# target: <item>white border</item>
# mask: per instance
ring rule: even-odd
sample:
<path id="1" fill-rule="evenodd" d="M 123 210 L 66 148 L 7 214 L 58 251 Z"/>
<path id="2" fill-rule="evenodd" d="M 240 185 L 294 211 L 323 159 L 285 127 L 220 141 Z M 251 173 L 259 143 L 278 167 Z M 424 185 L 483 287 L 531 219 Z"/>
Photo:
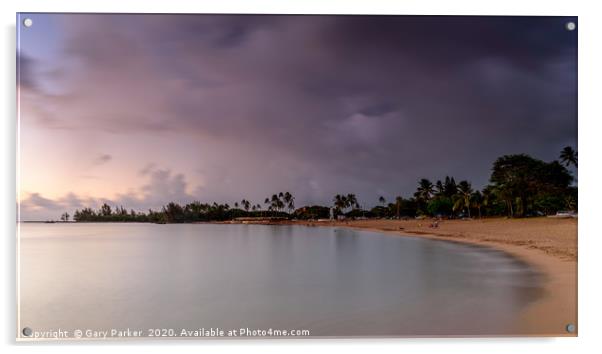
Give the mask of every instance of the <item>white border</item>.
<path id="1" fill-rule="evenodd" d="M 201 350 L 228 352 L 241 350 L 253 352 L 303 352 L 320 349 L 362 353 L 372 351 L 425 353 L 442 352 L 482 353 L 535 352 L 550 353 L 589 352 L 600 347 L 598 339 L 602 317 L 599 303 L 602 298 L 599 271 L 602 267 L 601 261 L 602 237 L 596 228 L 596 217 L 602 200 L 599 174 L 601 118 L 599 84 L 602 80 L 600 66 L 602 59 L 601 13 L 596 8 L 594 1 L 549 0 L 540 2 L 520 0 L 490 1 L 466 0 L 442 1 L 316 0 L 285 1 L 279 0 L 237 0 L 197 2 L 182 0 L 154 1 L 92 0 L 77 2 L 62 0 L 43 2 L 33 0 L 5 1 L 0 2 L 4 43 L 0 78 L 4 78 L 0 97 L 4 111 L 2 122 L 2 187 L 0 213 L 4 227 L 2 250 L 4 254 L 2 303 L 3 307 L 0 331 L 5 352 L 79 353 L 83 349 L 101 353 L 108 349 L 129 352 L 162 353 L 174 346 L 180 352 L 197 352 Z M 54 344 L 15 344 L 15 251 L 16 189 L 16 134 L 17 130 L 15 104 L 15 12 L 101 12 L 284 13 L 414 14 L 483 15 L 556 15 L 579 16 L 579 147 L 580 169 L 579 173 L 580 195 L 579 244 L 579 338 L 533 339 L 432 339 L 274 340 L 229 341 L 145 342 L 107 343 L 58 345 Z"/>
<path id="2" fill-rule="evenodd" d="M 21 150 L 20 134 L 21 130 L 21 106 L 19 105 L 21 94 L 20 90 L 16 90 L 16 120 L 16 154 L 15 158 L 16 164 L 16 169 L 15 173 L 16 177 L 15 183 L 16 189 L 16 199 L 17 203 L 16 208 L 16 220 L 20 220 L 21 210 L 20 175 L 21 177 L 21 160 L 20 162 Z M 21 256 L 20 247 L 21 244 L 20 239 L 21 226 L 18 222 L 16 225 L 16 277 L 15 281 L 16 287 L 16 304 L 17 308 L 16 315 L 16 328 L 21 328 L 20 319 L 20 285 L 20 254 Z M 20 35 L 23 26 L 16 26 L 16 31 L 17 35 L 16 42 L 16 48 L 18 52 L 21 48 Z M 16 79 L 18 83 L 21 76 L 21 66 L 16 66 Z M 22 20 L 20 15 L 16 15 L 16 23 L 20 24 Z"/>

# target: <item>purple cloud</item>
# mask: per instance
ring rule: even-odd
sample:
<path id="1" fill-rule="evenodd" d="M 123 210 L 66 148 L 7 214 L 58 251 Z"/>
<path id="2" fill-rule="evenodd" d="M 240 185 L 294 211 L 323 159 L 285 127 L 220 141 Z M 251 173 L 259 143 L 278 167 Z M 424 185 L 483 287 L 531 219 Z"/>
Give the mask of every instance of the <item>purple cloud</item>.
<path id="1" fill-rule="evenodd" d="M 295 194 L 298 203 L 329 203 L 335 193 L 356 193 L 365 204 L 375 203 L 378 196 L 411 195 L 420 176 L 435 179 L 450 175 L 471 180 L 476 188 L 487 184 L 492 160 L 503 154 L 524 152 L 546 160 L 554 159 L 562 147 L 577 144 L 576 32 L 565 31 L 565 17 L 274 16 L 212 15 L 185 16 L 169 15 L 50 15 L 62 26 L 65 65 L 53 77 L 53 83 L 61 88 L 61 94 L 49 93 L 28 73 L 22 82 L 24 116 L 52 140 L 52 130 L 67 130 L 75 136 L 94 136 L 112 146 L 128 138 L 123 150 L 135 150 L 142 161 L 131 158 L 125 167 L 149 181 L 145 186 L 131 186 L 135 193 L 120 197 L 125 207 L 153 207 L 169 201 L 201 200 L 236 201 L 243 197 L 259 201 L 273 192 L 288 190 Z M 125 159 L 117 148 L 98 158 L 98 162 L 115 164 Z M 179 170 L 157 160 L 156 156 L 191 166 L 186 175 L 170 171 Z M 25 73 L 44 63 L 38 58 L 22 60 Z M 159 139 L 171 141 L 160 146 Z"/>

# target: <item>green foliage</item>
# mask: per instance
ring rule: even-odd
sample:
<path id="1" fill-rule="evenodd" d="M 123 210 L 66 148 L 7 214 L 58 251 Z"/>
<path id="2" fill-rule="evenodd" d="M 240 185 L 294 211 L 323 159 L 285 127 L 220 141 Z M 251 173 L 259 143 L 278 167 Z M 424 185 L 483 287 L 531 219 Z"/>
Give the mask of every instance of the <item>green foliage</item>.
<path id="1" fill-rule="evenodd" d="M 328 219 L 330 216 L 330 209 L 331 208 L 317 205 L 307 206 L 298 209 L 294 211 L 293 215 L 296 219 L 305 220 Z"/>
<path id="2" fill-rule="evenodd" d="M 439 196 L 432 199 L 428 204 L 426 209 L 429 214 L 435 216 L 443 216 L 448 217 L 452 215 L 453 209 L 453 204 L 450 198 L 443 196 Z"/>
<path id="3" fill-rule="evenodd" d="M 344 212 L 346 209 L 351 208 L 352 210 L 360 207 L 355 194 L 340 195 L 338 193 L 333 199 L 334 207 L 337 214 Z"/>
<path id="4" fill-rule="evenodd" d="M 463 210 L 467 210 L 468 217 L 471 217 L 471 211 L 470 213 L 471 205 L 471 201 L 473 191 L 470 183 L 466 181 L 461 181 L 457 186 L 457 190 L 456 194 L 452 197 L 454 202 L 453 205 L 453 211 Z"/>
<path id="5" fill-rule="evenodd" d="M 575 167 L 577 167 L 578 162 L 578 158 L 577 153 L 572 147 L 568 146 L 567 146 L 561 151 L 560 156 L 560 161 L 568 168 L 571 164 Z"/>
<path id="6" fill-rule="evenodd" d="M 197 201 L 184 205 L 172 202 L 162 207 L 160 211 L 148 210 L 148 213 L 143 213 L 132 210 L 128 213 L 123 207 L 117 207 L 113 210 L 110 206 L 105 203 L 98 211 L 89 208 L 85 208 L 81 210 L 76 210 L 74 214 L 74 220 L 80 222 L 141 222 L 164 223 L 175 223 L 219 221 L 231 220 L 238 217 L 289 217 L 289 214 L 281 211 L 275 210 L 264 211 L 259 204 L 253 205 L 254 210 L 248 211 L 251 207 L 251 203 L 245 200 L 240 205 L 247 210 L 238 209 L 238 208 L 231 209 L 228 204 L 209 203 L 202 203 Z M 295 199 L 291 197 L 291 201 Z"/>
<path id="7" fill-rule="evenodd" d="M 418 206 L 419 204 L 415 198 L 405 199 L 401 196 L 397 196 L 395 202 L 388 205 L 389 211 L 389 216 L 399 218 L 406 217 L 415 217 L 418 213 L 419 208 Z"/>
<path id="8" fill-rule="evenodd" d="M 423 179 L 419 180 L 417 191 L 413 194 L 417 203 L 419 212 L 422 213 L 426 212 L 427 205 L 434 194 L 435 190 L 435 187 L 431 181 L 425 178 L 421 178 Z"/>
<path id="9" fill-rule="evenodd" d="M 565 204 L 565 199 L 562 195 L 550 194 L 544 194 L 535 199 L 533 205 L 533 209 L 547 215 L 553 214 L 560 210 L 567 209 L 569 208 L 565 208 L 566 202 Z"/>
<path id="10" fill-rule="evenodd" d="M 355 219 L 360 218 L 372 218 L 376 216 L 370 212 L 367 210 L 363 210 L 359 208 L 355 208 L 345 214 L 346 217 L 349 218 Z"/>
<path id="11" fill-rule="evenodd" d="M 523 216 L 538 211 L 537 208 L 546 207 L 546 213 L 558 212 L 557 203 L 551 203 L 552 196 L 564 197 L 569 192 L 569 186 L 573 179 L 568 170 L 557 161 L 548 163 L 531 157 L 527 155 L 508 155 L 498 158 L 494 163 L 490 179 L 492 192 L 506 204 L 506 210 L 509 216 Z"/>
<path id="12" fill-rule="evenodd" d="M 389 218 L 395 216 L 395 215 L 391 210 L 389 207 L 381 206 L 375 206 L 370 210 L 370 214 L 377 218 Z"/>
<path id="13" fill-rule="evenodd" d="M 566 167 L 572 165 L 577 166 L 577 153 L 568 146 L 560 154 L 561 161 L 545 162 L 524 154 L 502 156 L 494 162 L 490 179 L 490 184 L 481 191 L 474 191 L 469 181 L 455 182 L 454 177 L 446 176 L 443 181 L 439 180 L 434 184 L 426 178 L 420 179 L 413 198 L 405 199 L 401 196 L 395 197 L 395 202 L 387 204 L 383 195 L 378 198 L 379 205 L 367 210 L 361 209 L 355 194 L 337 195 L 333 197 L 334 215 L 345 215 L 352 218 L 364 217 L 391 218 L 414 217 L 418 215 L 457 217 L 461 215 L 494 216 L 506 215 L 516 217 L 555 213 L 560 210 L 577 210 L 577 187 L 571 185 L 574 179 Z M 253 204 L 245 199 L 235 203 L 233 209 L 227 204 L 193 202 L 182 206 L 171 201 L 159 211 L 137 212 L 133 210 L 129 212 L 121 206 L 113 208 L 105 203 L 97 210 L 86 208 L 74 211 L 73 220 L 80 222 L 139 222 L 172 223 L 216 221 L 230 220 L 241 217 L 292 217 L 303 220 L 330 218 L 330 207 L 317 205 L 307 206 L 295 210 L 295 199 L 290 192 L 280 192 L 264 199 L 265 209 L 259 204 Z M 71 216 L 67 213 L 63 213 L 60 220 L 68 221 Z"/>

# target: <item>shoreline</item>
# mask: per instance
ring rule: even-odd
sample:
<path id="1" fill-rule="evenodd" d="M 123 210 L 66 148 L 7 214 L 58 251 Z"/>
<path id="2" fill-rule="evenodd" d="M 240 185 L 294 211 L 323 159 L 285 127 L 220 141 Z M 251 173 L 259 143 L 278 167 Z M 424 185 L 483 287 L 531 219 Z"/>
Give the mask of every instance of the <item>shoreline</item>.
<path id="1" fill-rule="evenodd" d="M 543 297 L 526 306 L 522 311 L 520 324 L 517 328 L 520 333 L 526 335 L 549 336 L 553 337 L 560 336 L 574 337 L 578 335 L 578 330 L 571 334 L 565 331 L 566 326 L 570 323 L 577 325 L 576 301 L 577 291 L 576 275 L 578 265 L 573 261 L 566 261 L 519 246 L 491 242 L 466 239 L 451 239 L 447 237 L 433 234 L 415 234 L 358 227 L 349 227 L 353 229 L 381 232 L 397 236 L 423 238 L 451 242 L 455 242 L 488 247 L 505 252 L 523 261 L 543 275 L 542 284 L 544 292 Z M 550 334 L 541 334 L 545 332 Z"/>
<path id="2" fill-rule="evenodd" d="M 526 263 L 542 275 L 541 287 L 543 294 L 540 298 L 528 304 L 521 311 L 515 329 L 516 336 L 559 337 L 578 337 L 577 306 L 577 219 L 559 219 L 540 217 L 542 218 L 516 219 L 497 218 L 466 220 L 441 220 L 434 228 L 432 219 L 414 220 L 393 220 L 377 219 L 338 221 L 323 220 L 319 221 L 283 220 L 270 221 L 260 220 L 197 222 L 199 224 L 247 224 L 270 225 L 297 225 L 311 227 L 339 227 L 376 232 L 391 236 L 423 238 L 449 242 L 455 242 L 487 247 L 504 252 Z M 571 334 L 565 329 L 568 324 L 575 324 L 575 331 Z"/>
<path id="3" fill-rule="evenodd" d="M 547 249 L 528 239 L 524 240 L 503 241 L 485 237 L 477 237 L 469 231 L 436 233 L 451 221 L 444 221 L 441 227 L 422 231 L 422 223 L 427 224 L 428 220 L 417 221 L 387 220 L 358 220 L 356 221 L 291 221 L 270 223 L 274 225 L 290 225 L 338 227 L 377 232 L 395 236 L 412 237 L 463 243 L 493 248 L 507 253 L 526 263 L 543 275 L 542 283 L 543 297 L 529 304 L 521 311 L 520 321 L 517 325 L 517 335 L 545 337 L 578 337 L 577 308 L 577 270 L 576 251 L 574 257 L 572 250 L 566 250 Z M 451 223 L 462 223 L 468 227 L 472 223 L 479 223 L 483 220 L 472 220 L 468 221 L 455 220 Z M 576 328 L 573 333 L 566 332 L 567 324 L 573 324 Z M 560 223 L 574 223 L 575 231 L 574 239 L 576 244 L 576 221 L 560 221 Z M 514 220 L 495 219 L 494 222 L 509 223 Z M 417 223 L 419 228 L 408 228 L 407 225 L 416 226 Z M 542 223 L 558 223 L 558 221 L 546 221 Z M 528 223 L 532 220 L 523 220 L 523 223 Z"/>

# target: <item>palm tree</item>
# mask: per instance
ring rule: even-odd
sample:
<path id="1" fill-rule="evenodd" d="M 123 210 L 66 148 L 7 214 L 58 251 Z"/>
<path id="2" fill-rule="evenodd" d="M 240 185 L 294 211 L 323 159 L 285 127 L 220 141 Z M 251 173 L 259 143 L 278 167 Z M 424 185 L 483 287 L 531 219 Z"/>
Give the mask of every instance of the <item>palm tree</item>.
<path id="1" fill-rule="evenodd" d="M 338 194 L 333 197 L 333 207 L 334 205 L 335 209 L 339 209 L 341 207 L 339 207 L 341 203 L 341 196 L 342 195 Z"/>
<path id="2" fill-rule="evenodd" d="M 419 185 L 415 194 L 415 197 L 426 204 L 431 198 L 434 192 L 434 187 L 431 181 L 425 178 L 423 178 L 419 181 Z"/>
<path id="3" fill-rule="evenodd" d="M 294 198 L 291 193 L 287 192 L 283 194 L 283 200 L 286 205 L 286 206 L 289 211 L 289 214 L 294 208 Z"/>
<path id="4" fill-rule="evenodd" d="M 272 209 L 274 209 L 278 211 L 280 210 L 280 199 L 277 194 L 273 194 L 271 198 L 271 205 Z"/>
<path id="5" fill-rule="evenodd" d="M 560 155 L 560 159 L 563 164 L 568 168 L 571 164 L 577 167 L 577 153 L 571 146 L 567 146 L 561 151 Z"/>
<path id="6" fill-rule="evenodd" d="M 442 180 L 437 180 L 436 185 L 435 183 L 436 192 L 435 194 L 439 196 L 443 195 L 445 191 L 445 189 L 444 184 L 440 181 Z"/>
<path id="7" fill-rule="evenodd" d="M 341 211 L 347 207 L 347 197 L 339 194 L 337 194 L 333 199 L 334 206 L 336 210 Z"/>
<path id="8" fill-rule="evenodd" d="M 478 216 L 480 220 L 481 218 L 481 206 L 482 208 L 484 202 L 484 198 L 480 191 L 477 190 L 477 191 L 472 194 L 471 198 L 472 202 L 472 206 L 476 207 L 478 211 Z"/>
<path id="9" fill-rule="evenodd" d="M 271 210 L 282 211 L 282 210 L 285 206 L 285 205 L 282 199 L 285 195 L 281 192 L 278 194 L 273 194 L 270 200 L 266 198 L 266 202 L 269 202 Z"/>
<path id="10" fill-rule="evenodd" d="M 401 196 L 397 196 L 396 199 L 396 216 L 398 220 L 400 217 L 400 210 L 403 199 Z"/>
<path id="11" fill-rule="evenodd" d="M 453 197 L 457 192 L 457 186 L 454 178 L 452 177 L 446 176 L 445 181 L 443 185 L 444 195 L 447 197 Z"/>
<path id="12" fill-rule="evenodd" d="M 352 211 L 354 209 L 359 209 L 359 207 L 360 207 L 355 194 L 347 194 L 346 198 L 347 202 L 346 207 L 351 207 Z"/>
<path id="13" fill-rule="evenodd" d="M 488 207 L 493 199 L 493 191 L 491 187 L 489 186 L 488 186 L 484 188 L 482 192 L 482 200 L 481 205 L 486 208 Z"/>
<path id="14" fill-rule="evenodd" d="M 380 196 L 378 200 L 379 200 L 379 201 L 383 206 L 383 208 L 386 202 L 385 198 L 383 197 L 385 196 Z"/>
<path id="15" fill-rule="evenodd" d="M 470 210 L 470 206 L 471 196 L 473 191 L 471 186 L 469 182 L 465 181 L 461 181 L 457 186 L 458 191 L 456 199 L 453 208 L 454 211 L 461 207 L 463 208 L 467 208 L 469 218 L 471 217 Z"/>

